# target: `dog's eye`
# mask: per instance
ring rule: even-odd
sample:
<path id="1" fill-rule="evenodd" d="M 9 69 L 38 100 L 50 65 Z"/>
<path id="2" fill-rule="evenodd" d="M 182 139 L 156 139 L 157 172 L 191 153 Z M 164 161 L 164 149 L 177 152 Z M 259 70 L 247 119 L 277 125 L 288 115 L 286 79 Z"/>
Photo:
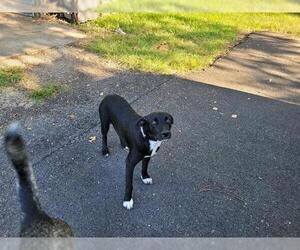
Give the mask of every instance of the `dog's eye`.
<path id="1" fill-rule="evenodd" d="M 156 119 L 155 118 L 152 122 L 152 125 L 157 125 L 158 124 L 158 120 Z"/>

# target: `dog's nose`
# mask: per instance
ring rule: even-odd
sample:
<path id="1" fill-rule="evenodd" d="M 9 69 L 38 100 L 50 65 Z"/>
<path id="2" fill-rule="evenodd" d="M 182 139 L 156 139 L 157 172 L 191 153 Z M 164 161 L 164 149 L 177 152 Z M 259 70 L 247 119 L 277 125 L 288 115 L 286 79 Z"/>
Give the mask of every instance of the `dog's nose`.
<path id="1" fill-rule="evenodd" d="M 162 135 L 163 138 L 166 139 L 170 138 L 171 136 L 171 132 L 163 132 Z"/>

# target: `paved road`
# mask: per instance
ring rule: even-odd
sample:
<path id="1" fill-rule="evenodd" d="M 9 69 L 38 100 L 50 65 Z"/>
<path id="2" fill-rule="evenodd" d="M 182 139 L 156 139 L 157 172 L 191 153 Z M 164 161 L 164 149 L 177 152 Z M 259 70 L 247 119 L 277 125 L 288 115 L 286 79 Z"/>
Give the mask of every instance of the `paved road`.
<path id="1" fill-rule="evenodd" d="M 228 89 L 174 76 L 162 76 L 132 72 L 121 72 L 105 79 L 90 81 L 82 79 L 75 82 L 71 91 L 41 106 L 14 110 L 6 109 L 0 111 L 8 113 L 15 112 L 21 121 L 33 160 L 33 166 L 40 191 L 40 199 L 45 210 L 51 214 L 65 219 L 73 228 L 77 236 L 247 236 L 300 236 L 299 194 L 300 138 L 300 110 L 299 105 L 239 91 L 235 89 Z M 153 186 L 145 186 L 139 179 L 140 165 L 136 168 L 134 179 L 134 208 L 131 212 L 123 209 L 122 202 L 124 183 L 124 164 L 126 153 L 120 148 L 118 139 L 114 131 L 110 131 L 109 142 L 112 154 L 109 158 L 103 158 L 100 153 L 99 121 L 97 111 L 97 107 L 103 96 L 110 93 L 118 93 L 125 97 L 141 115 L 157 110 L 163 110 L 173 114 L 175 122 L 172 139 L 164 144 L 159 152 L 150 163 L 150 172 L 154 181 Z M 0 177 L 1 181 L 0 204 L 0 236 L 17 236 L 20 214 L 14 186 L 14 173 L 7 162 L 1 145 L 0 150 Z M 96 143 L 90 143 L 88 137 L 97 135 Z M 7 124 L 11 118 L 9 114 L 0 121 Z"/>
<path id="2" fill-rule="evenodd" d="M 215 62 L 213 66 L 209 68 L 203 73 L 196 72 L 187 76 L 188 79 L 202 82 L 216 86 L 238 90 L 256 95 L 268 97 L 300 105 L 300 89 L 299 85 L 300 77 L 300 39 L 287 36 L 289 35 L 264 32 L 253 33 L 247 38 L 225 57 Z"/>

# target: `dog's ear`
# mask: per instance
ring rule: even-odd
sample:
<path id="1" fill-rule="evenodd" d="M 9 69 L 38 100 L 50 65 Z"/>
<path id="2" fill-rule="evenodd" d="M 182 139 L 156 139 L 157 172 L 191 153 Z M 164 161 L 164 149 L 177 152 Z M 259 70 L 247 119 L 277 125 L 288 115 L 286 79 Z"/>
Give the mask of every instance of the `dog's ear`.
<path id="1" fill-rule="evenodd" d="M 141 118 L 137 121 L 137 125 L 141 127 L 144 127 L 146 123 L 147 124 L 148 123 L 147 119 L 144 117 Z"/>
<path id="2" fill-rule="evenodd" d="M 171 124 L 175 123 L 174 122 L 174 121 L 173 117 L 169 114 L 168 113 L 167 119 L 170 121 L 167 121 Z"/>
<path id="3" fill-rule="evenodd" d="M 173 116 L 171 114 L 170 116 L 171 120 L 171 124 L 175 123 L 174 122 Z"/>

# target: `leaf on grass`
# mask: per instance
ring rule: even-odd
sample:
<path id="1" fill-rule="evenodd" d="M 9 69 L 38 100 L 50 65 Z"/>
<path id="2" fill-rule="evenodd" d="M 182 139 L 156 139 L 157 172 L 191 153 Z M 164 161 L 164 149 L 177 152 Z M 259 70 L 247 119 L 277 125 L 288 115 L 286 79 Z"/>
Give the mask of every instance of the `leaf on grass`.
<path id="1" fill-rule="evenodd" d="M 157 45 L 156 44 L 156 49 L 162 51 L 168 51 L 169 49 L 169 44 L 168 46 L 167 42 L 163 42 L 161 43 Z"/>
<path id="2" fill-rule="evenodd" d="M 117 28 L 115 32 L 121 35 L 126 35 L 126 34 L 120 27 L 118 28 Z"/>

